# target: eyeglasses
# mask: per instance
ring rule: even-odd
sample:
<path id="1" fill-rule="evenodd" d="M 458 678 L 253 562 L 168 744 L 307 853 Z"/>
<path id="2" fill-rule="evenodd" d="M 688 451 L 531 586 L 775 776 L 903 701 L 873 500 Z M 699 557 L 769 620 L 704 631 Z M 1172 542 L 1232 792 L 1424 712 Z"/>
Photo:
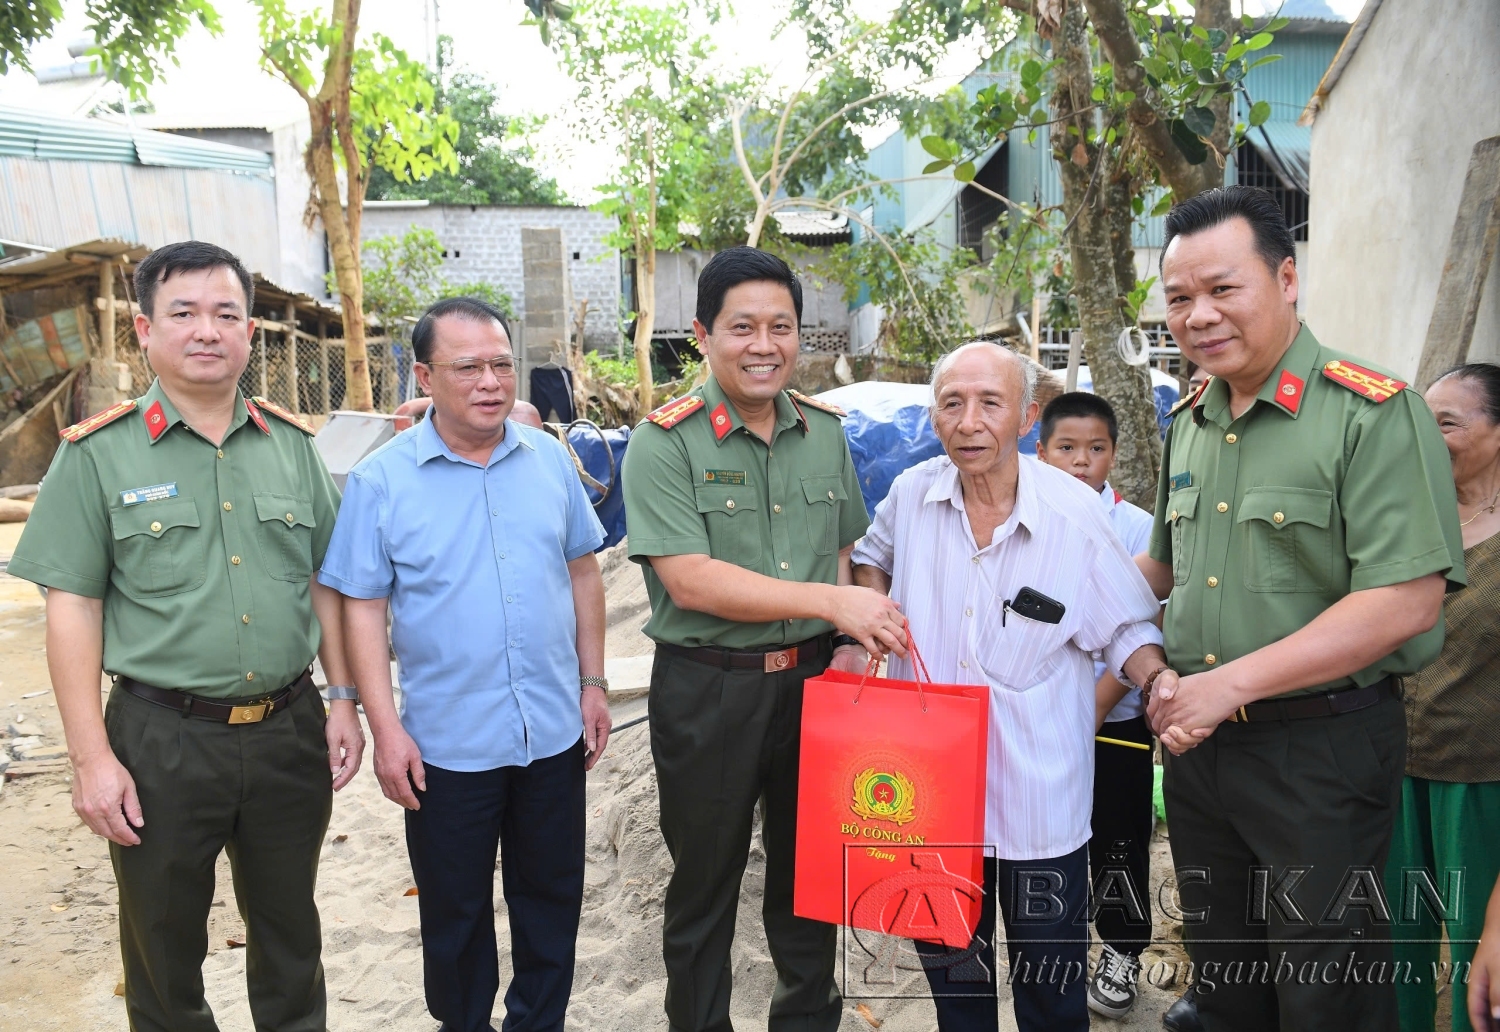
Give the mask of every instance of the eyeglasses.
<path id="1" fill-rule="evenodd" d="M 513 359 L 506 357 L 486 361 L 475 358 L 462 358 L 446 362 L 435 361 L 423 363 L 431 367 L 449 367 L 454 378 L 460 382 L 475 382 L 481 379 L 486 366 L 492 371 L 497 379 L 507 379 L 515 376 L 515 365 Z"/>

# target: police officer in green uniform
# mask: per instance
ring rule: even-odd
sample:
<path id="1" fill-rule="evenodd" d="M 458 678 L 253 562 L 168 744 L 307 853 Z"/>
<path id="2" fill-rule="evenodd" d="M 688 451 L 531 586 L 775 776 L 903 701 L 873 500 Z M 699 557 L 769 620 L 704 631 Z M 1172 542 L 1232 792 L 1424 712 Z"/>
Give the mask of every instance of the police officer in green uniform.
<path id="1" fill-rule="evenodd" d="M 1150 720 L 1168 748 L 1164 789 L 1186 937 L 1196 967 L 1198 1016 L 1208 1030 L 1395 1030 L 1388 917 L 1399 916 L 1399 901 L 1382 900 L 1380 875 L 1390 843 L 1404 763 L 1405 717 L 1392 678 L 1419 670 L 1441 651 L 1441 599 L 1465 582 L 1455 493 L 1440 432 L 1421 397 L 1398 380 L 1321 346 L 1297 315 L 1298 280 L 1293 243 L 1277 204 L 1264 191 L 1232 186 L 1183 201 L 1167 216 L 1163 277 L 1169 325 L 1185 356 L 1203 366 L 1212 377 L 1178 408 L 1166 437 L 1151 545 L 1138 562 L 1160 598 L 1169 596 L 1164 625 L 1166 653 L 1175 670 L 1158 677 L 1149 706 Z"/>
<path id="2" fill-rule="evenodd" d="M 73 805 L 90 829 L 108 839 L 118 887 L 126 1008 L 133 1032 L 211 1032 L 217 1027 L 203 993 L 202 972 L 216 857 L 227 848 L 246 933 L 250 1009 L 257 1029 L 308 1032 L 325 1029 L 325 992 L 314 884 L 333 794 L 359 769 L 363 740 L 343 659 L 338 595 L 313 579 L 333 529 L 339 497 L 305 426 L 290 413 L 238 392 L 252 337 L 252 280 L 237 258 L 217 246 L 194 241 L 158 248 L 136 268 L 137 335 L 158 378 L 147 393 L 67 429 L 8 571 L 47 587 L 48 664 L 74 768 Z M 318 651 L 336 698 L 327 717 L 308 670 Z M 100 669 L 116 678 L 103 714 L 100 703 Z"/>
<path id="3" fill-rule="evenodd" d="M 699 275 L 695 332 L 713 374 L 702 387 L 652 413 L 631 438 L 622 470 L 631 558 L 642 564 L 653 611 L 644 631 L 657 642 L 649 699 L 651 741 L 658 781 L 662 833 L 675 863 L 664 904 L 663 945 L 668 978 L 666 1010 L 673 1032 L 728 1032 L 730 1026 L 730 950 L 757 802 L 766 861 L 763 913 L 766 936 L 778 975 L 768 1026 L 771 1031 L 830 1032 L 840 1024 L 842 1005 L 835 983 L 835 926 L 794 916 L 792 885 L 803 680 L 829 667 L 862 670 L 867 650 L 904 652 L 904 624 L 897 606 L 881 593 L 853 585 L 848 556 L 869 521 L 836 409 L 785 389 L 798 356 L 802 287 L 785 261 L 754 248 L 738 247 L 716 254 Z"/>

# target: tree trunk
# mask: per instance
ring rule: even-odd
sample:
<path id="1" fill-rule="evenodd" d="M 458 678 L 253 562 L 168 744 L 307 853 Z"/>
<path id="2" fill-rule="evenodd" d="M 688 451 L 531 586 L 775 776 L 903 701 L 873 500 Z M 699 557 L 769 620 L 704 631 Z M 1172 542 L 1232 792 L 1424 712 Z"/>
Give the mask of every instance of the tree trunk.
<path id="1" fill-rule="evenodd" d="M 638 256 L 636 281 L 637 297 L 637 317 L 634 336 L 634 350 L 637 367 L 640 413 L 643 417 L 654 409 L 654 389 L 652 369 L 651 342 L 654 327 L 656 260 L 656 254 L 649 241 L 638 242 L 637 251 Z"/>
<path id="2" fill-rule="evenodd" d="M 765 222 L 768 215 L 768 202 L 758 202 L 755 214 L 750 224 L 746 244 L 751 247 L 758 247 L 758 242 L 763 232 Z"/>
<path id="3" fill-rule="evenodd" d="M 1108 167 L 1095 170 L 1098 163 L 1113 164 L 1097 144 L 1086 143 L 1084 135 L 1093 124 L 1090 95 L 1093 86 L 1086 11 L 1080 4 L 1071 4 L 1065 10 L 1053 43 L 1055 56 L 1060 59 L 1052 102 L 1054 119 L 1052 141 L 1063 187 L 1065 213 L 1073 220 L 1068 239 L 1085 352 L 1093 379 L 1094 392 L 1112 403 L 1120 425 L 1117 458 L 1111 482 L 1124 497 L 1148 510 L 1153 508 L 1161 447 L 1149 375 L 1144 368 L 1128 366 L 1120 357 L 1115 344 L 1120 334 L 1132 325 L 1123 308 L 1124 295 L 1134 284 L 1133 266 L 1123 253 L 1130 250 L 1128 189 L 1113 181 Z M 1068 134 L 1068 126 L 1077 127 L 1079 135 Z M 1116 210 L 1123 201 L 1123 213 Z"/>

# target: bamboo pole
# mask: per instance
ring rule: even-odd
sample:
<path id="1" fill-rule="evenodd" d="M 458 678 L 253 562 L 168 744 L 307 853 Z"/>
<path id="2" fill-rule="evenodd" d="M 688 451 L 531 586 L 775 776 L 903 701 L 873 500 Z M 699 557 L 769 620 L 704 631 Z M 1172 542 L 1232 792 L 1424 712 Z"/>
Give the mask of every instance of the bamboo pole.
<path id="1" fill-rule="evenodd" d="M 301 413 L 298 364 L 297 357 L 297 342 L 295 332 L 286 332 L 285 337 L 290 365 L 289 408 L 296 413 Z M 285 319 L 289 329 L 294 328 L 296 321 L 295 303 L 289 299 L 286 304 Z"/>

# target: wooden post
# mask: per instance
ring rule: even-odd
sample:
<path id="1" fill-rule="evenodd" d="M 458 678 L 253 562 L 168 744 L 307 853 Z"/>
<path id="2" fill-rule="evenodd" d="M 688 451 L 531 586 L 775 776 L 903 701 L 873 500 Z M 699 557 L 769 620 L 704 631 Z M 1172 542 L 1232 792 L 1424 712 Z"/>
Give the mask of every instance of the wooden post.
<path id="1" fill-rule="evenodd" d="M 89 415 L 102 411 L 122 399 L 119 385 L 120 375 L 115 346 L 116 308 L 114 297 L 114 264 L 110 261 L 100 261 L 98 268 L 98 311 L 96 328 L 99 338 L 96 347 L 92 348 L 87 375 L 82 385 L 83 415 Z M 80 325 L 80 330 L 86 333 L 86 327 Z"/>
<path id="2" fill-rule="evenodd" d="M 1040 348 L 1041 320 L 1042 307 L 1040 293 L 1034 289 L 1031 306 L 1031 358 L 1039 363 L 1041 359 Z"/>
<path id="3" fill-rule="evenodd" d="M 102 366 L 107 365 L 111 367 L 115 360 L 115 334 L 116 330 L 114 281 L 115 275 L 114 263 L 105 261 L 99 264 L 99 296 L 104 301 L 98 316 L 100 346 L 96 358 Z M 111 387 L 114 383 L 113 377 L 110 382 Z"/>
<path id="4" fill-rule="evenodd" d="M 331 404 L 331 379 L 329 367 L 329 351 L 326 332 L 326 319 L 319 318 L 318 325 L 320 374 L 321 378 L 322 412 L 325 416 L 330 412 Z"/>
<path id="5" fill-rule="evenodd" d="M 1083 348 L 1083 335 L 1081 331 L 1076 330 L 1071 332 L 1065 383 L 1065 391 L 1070 392 L 1076 391 L 1077 387 L 1078 374 Z"/>
<path id="6" fill-rule="evenodd" d="M 301 413 L 299 382 L 298 384 L 299 371 L 297 357 L 296 315 L 295 303 L 288 299 L 285 310 L 285 321 L 289 328 L 285 335 L 288 348 L 288 359 L 290 367 L 289 408 L 294 412 Z"/>
<path id="7" fill-rule="evenodd" d="M 259 381 L 260 389 L 259 393 L 261 397 L 269 397 L 267 373 L 266 332 L 264 325 L 261 325 L 259 336 L 259 348 L 260 368 Z"/>

